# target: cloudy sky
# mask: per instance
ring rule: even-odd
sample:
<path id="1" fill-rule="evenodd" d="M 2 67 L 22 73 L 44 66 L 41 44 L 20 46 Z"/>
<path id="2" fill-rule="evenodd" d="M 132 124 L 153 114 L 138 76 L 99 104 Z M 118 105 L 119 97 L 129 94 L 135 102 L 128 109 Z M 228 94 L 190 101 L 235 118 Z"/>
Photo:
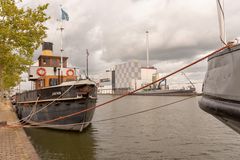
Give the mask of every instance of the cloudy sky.
<path id="1" fill-rule="evenodd" d="M 162 73 L 168 73 L 202 56 L 211 51 L 221 47 L 219 36 L 218 22 L 216 4 L 216 0 L 67 0 L 42 0 L 40 1 L 26 0 L 19 5 L 26 7 L 35 7 L 40 4 L 49 3 L 49 7 L 46 13 L 52 18 L 45 23 L 48 28 L 48 37 L 44 40 L 54 42 L 54 50 L 55 54 L 59 54 L 60 46 L 60 34 L 57 29 L 59 25 L 57 21 L 60 15 L 60 5 L 62 5 L 64 10 L 69 14 L 70 21 L 64 23 L 65 30 L 64 33 L 64 43 L 65 55 L 70 57 L 70 63 L 83 69 L 85 68 L 86 48 L 90 53 L 90 72 L 93 73 L 101 72 L 115 64 L 133 60 L 138 60 L 144 63 L 146 58 L 146 44 L 145 31 L 149 30 L 150 55 L 151 65 L 154 65 Z M 225 10 L 227 39 L 230 40 L 240 35 L 239 24 L 239 13 L 240 1 L 235 1 L 225 0 Z M 193 81 L 202 81 L 208 63 L 204 62 L 185 71 Z M 37 50 L 34 58 L 36 59 L 39 55 L 41 50 Z"/>

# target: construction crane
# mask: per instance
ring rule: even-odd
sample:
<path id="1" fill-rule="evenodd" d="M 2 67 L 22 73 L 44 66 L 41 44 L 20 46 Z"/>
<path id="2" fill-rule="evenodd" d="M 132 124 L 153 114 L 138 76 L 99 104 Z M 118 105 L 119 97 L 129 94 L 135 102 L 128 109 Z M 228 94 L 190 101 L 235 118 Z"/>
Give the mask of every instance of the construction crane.
<path id="1" fill-rule="evenodd" d="M 192 82 L 187 76 L 184 72 L 181 72 L 190 83 L 191 84 L 194 89 L 195 87 L 195 86 Z"/>

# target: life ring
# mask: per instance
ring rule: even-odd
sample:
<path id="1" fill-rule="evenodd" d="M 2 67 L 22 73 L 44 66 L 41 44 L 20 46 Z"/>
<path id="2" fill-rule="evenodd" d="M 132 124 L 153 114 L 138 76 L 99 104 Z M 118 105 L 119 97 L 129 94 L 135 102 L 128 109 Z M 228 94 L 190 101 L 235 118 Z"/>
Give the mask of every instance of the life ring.
<path id="1" fill-rule="evenodd" d="M 74 74 L 74 70 L 72 69 L 68 69 L 66 72 L 67 76 L 73 76 Z"/>
<path id="2" fill-rule="evenodd" d="M 46 69 L 44 68 L 38 68 L 37 70 L 37 74 L 40 76 L 45 76 L 46 74 Z"/>

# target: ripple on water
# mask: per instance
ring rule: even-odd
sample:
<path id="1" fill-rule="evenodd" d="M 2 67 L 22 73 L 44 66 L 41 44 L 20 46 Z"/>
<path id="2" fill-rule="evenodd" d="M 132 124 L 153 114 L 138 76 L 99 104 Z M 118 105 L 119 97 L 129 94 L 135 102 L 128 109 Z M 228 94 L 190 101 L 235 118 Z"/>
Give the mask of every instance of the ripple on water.
<path id="1" fill-rule="evenodd" d="M 157 160 L 162 159 L 173 160 L 186 159 L 203 160 L 207 159 L 214 160 L 220 160 L 229 159 L 238 160 L 240 156 L 240 136 L 232 130 L 213 117 L 209 115 L 200 109 L 197 103 L 197 97 L 178 104 L 126 118 L 98 123 L 94 123 L 83 133 L 74 134 L 67 132 L 60 132 L 51 130 L 33 129 L 28 129 L 27 133 L 37 150 L 43 160 L 53 160 L 57 159 L 62 160 L 80 159 L 91 160 L 113 160 L 124 159 L 128 160 L 143 159 Z M 96 109 L 94 118 L 95 120 L 122 115 L 139 111 L 164 104 L 181 99 L 182 97 L 152 97 L 130 96 L 121 101 L 117 101 L 112 104 L 100 109 Z M 101 96 L 98 101 L 100 103 L 113 97 L 111 96 Z"/>

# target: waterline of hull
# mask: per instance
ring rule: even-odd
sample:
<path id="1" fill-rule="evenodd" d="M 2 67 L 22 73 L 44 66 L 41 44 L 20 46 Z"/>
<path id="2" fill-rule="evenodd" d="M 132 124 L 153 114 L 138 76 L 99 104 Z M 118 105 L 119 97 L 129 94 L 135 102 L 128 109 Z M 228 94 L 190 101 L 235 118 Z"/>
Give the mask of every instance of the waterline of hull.
<path id="1" fill-rule="evenodd" d="M 28 106 L 25 105 L 27 104 L 19 104 L 16 108 L 19 119 L 24 119 L 24 122 L 34 126 L 63 130 L 68 130 L 81 131 L 89 125 L 93 117 L 94 111 L 94 109 L 86 112 L 81 113 L 65 119 L 59 120 L 49 123 L 45 124 L 41 124 L 41 122 L 51 120 L 56 118 L 61 117 L 74 113 L 90 108 L 95 106 L 96 102 L 96 100 L 88 99 L 84 99 L 86 100 L 76 100 L 69 102 L 70 101 L 66 101 L 59 103 L 60 102 L 55 102 L 46 108 L 39 112 L 30 116 L 32 112 L 33 108 L 34 107 Z M 37 104 L 36 109 L 36 111 L 40 110 L 47 104 L 41 103 L 42 104 Z"/>
<path id="2" fill-rule="evenodd" d="M 211 98 L 204 96 L 203 96 L 199 103 L 200 108 L 212 115 L 230 127 L 239 133 L 240 133 L 240 102 L 224 100 L 217 99 L 215 98 Z"/>

